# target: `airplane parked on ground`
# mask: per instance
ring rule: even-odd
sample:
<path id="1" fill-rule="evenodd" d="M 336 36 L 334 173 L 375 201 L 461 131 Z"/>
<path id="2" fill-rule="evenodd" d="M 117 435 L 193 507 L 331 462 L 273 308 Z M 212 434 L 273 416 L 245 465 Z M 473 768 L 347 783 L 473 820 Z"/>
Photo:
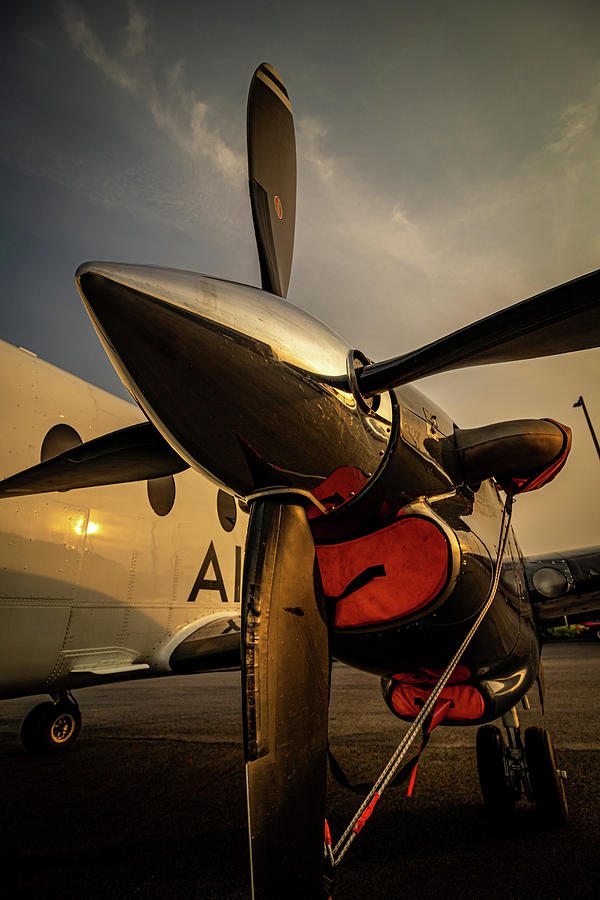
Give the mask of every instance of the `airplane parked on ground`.
<path id="1" fill-rule="evenodd" d="M 482 792 L 491 816 L 507 818 L 522 794 L 557 825 L 568 816 L 563 781 L 547 730 L 530 726 L 522 737 L 516 708 L 541 675 L 539 626 L 566 615 L 589 613 L 600 606 L 600 548 L 524 560 L 510 524 L 513 497 L 544 486 L 564 465 L 572 442 L 569 429 L 552 420 L 519 420 L 463 430 L 411 383 L 434 372 L 572 351 L 600 345 L 599 271 L 517 304 L 401 357 L 376 364 L 316 319 L 286 301 L 294 241 L 296 181 L 294 128 L 288 92 L 275 69 L 262 63 L 252 81 L 247 109 L 250 192 L 263 290 L 188 272 L 116 263 L 85 263 L 76 274 L 79 292 L 107 354 L 142 412 L 7 347 L 24 370 L 10 394 L 27 405 L 0 487 L 8 525 L 5 599 L 0 611 L 11 627 L 5 696 L 47 690 L 53 700 L 25 721 L 23 737 L 30 747 L 67 745 L 79 726 L 70 690 L 103 680 L 230 666 L 241 658 L 253 897 L 272 897 L 285 880 L 288 896 L 317 896 L 371 813 L 393 770 L 388 770 L 335 845 L 323 847 L 329 675 L 332 657 L 379 676 L 391 712 L 413 723 L 393 765 L 399 764 L 411 738 L 439 724 L 478 725 L 477 753 Z M 242 575 L 242 542 L 247 523 L 239 504 L 250 511 Z M 502 717 L 509 743 L 495 724 Z"/>
<path id="2" fill-rule="evenodd" d="M 70 691 L 88 685 L 189 670 L 192 656 L 194 669 L 239 665 L 239 633 L 242 554 L 248 517 L 232 496 L 180 463 L 179 472 L 160 478 L 160 461 L 157 472 L 147 470 L 148 480 L 136 483 L 102 486 L 7 499 L 1 507 L 0 698 L 49 693 L 53 701 L 35 706 L 23 725 L 23 740 L 32 749 L 66 749 L 77 737 L 82 717 Z M 4 421 L 10 423 L 0 447 L 2 473 L 30 467 L 65 452 L 73 460 L 78 452 L 89 455 L 90 440 L 129 425 L 138 430 L 137 454 L 144 448 L 144 417 L 138 408 L 38 359 L 28 351 L 0 342 L 0 365 L 3 375 L 2 409 Z M 110 455 L 104 454 L 106 478 L 110 483 Z"/>

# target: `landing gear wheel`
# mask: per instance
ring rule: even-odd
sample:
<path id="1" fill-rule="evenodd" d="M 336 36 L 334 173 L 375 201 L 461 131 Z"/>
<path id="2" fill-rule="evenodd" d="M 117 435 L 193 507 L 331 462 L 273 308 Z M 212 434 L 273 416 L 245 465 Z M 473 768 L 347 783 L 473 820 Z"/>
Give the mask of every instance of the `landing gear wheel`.
<path id="1" fill-rule="evenodd" d="M 568 808 L 564 784 L 564 780 L 559 773 L 549 732 L 545 729 L 534 726 L 526 728 L 525 735 L 525 755 L 537 814 L 547 826 L 554 827 L 564 825 L 568 819 Z"/>
<path id="2" fill-rule="evenodd" d="M 498 727 L 491 725 L 485 725 L 478 728 L 476 742 L 477 764 L 480 783 L 484 804 L 489 815 L 495 822 L 504 822 L 514 815 L 515 809 L 515 797 L 512 783 L 506 769 L 505 758 L 505 742 L 502 733 Z"/>
<path id="3" fill-rule="evenodd" d="M 51 752 L 67 750 L 77 738 L 81 727 L 81 714 L 77 704 L 65 699 L 55 703 L 49 701 L 38 705 L 32 709 L 25 719 L 21 731 L 21 738 L 26 748 L 33 752 Z"/>

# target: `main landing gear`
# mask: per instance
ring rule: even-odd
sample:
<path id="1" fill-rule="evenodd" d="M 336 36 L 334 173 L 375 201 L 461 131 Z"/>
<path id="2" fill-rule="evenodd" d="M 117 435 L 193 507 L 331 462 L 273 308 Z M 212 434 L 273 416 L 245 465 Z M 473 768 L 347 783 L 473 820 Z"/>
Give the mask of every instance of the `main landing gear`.
<path id="1" fill-rule="evenodd" d="M 21 736 L 23 743 L 28 750 L 39 753 L 62 751 L 69 749 L 78 736 L 81 726 L 81 714 L 77 703 L 69 692 L 61 692 L 53 696 L 53 700 L 39 704 L 31 710 L 24 720 L 21 731 Z"/>
<path id="2" fill-rule="evenodd" d="M 500 729 L 493 725 L 484 725 L 478 729 L 476 746 L 478 771 L 484 804 L 493 822 L 499 825 L 505 824 L 515 813 L 516 802 L 524 795 L 529 801 L 535 803 L 536 814 L 547 827 L 563 826 L 568 820 L 568 809 L 565 791 L 566 772 L 558 769 L 549 732 L 545 729 L 535 726 L 526 728 L 523 744 L 516 708 L 503 715 L 502 721 L 507 733 L 507 744 Z"/>

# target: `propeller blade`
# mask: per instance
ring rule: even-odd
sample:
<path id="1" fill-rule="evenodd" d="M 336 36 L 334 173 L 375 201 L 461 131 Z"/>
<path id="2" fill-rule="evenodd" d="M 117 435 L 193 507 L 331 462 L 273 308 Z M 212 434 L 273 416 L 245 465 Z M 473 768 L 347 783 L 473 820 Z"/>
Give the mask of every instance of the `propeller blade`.
<path id="1" fill-rule="evenodd" d="M 42 463 L 0 481 L 0 497 L 9 497 L 144 480 L 171 475 L 189 467 L 170 446 L 151 423 L 146 422 L 124 428 L 76 446 Z"/>
<path id="2" fill-rule="evenodd" d="M 246 545 L 242 614 L 242 689 L 244 709 L 244 732 L 253 897 L 258 900 L 280 896 L 297 898 L 318 897 L 322 891 L 329 673 L 328 630 L 313 541 L 305 510 L 300 506 L 282 505 L 272 499 L 253 503 Z"/>
<path id="3" fill-rule="evenodd" d="M 368 397 L 426 376 L 454 369 L 553 355 L 600 346 L 600 269 L 500 311 L 416 350 L 393 359 L 368 365 L 356 372 L 361 395 Z"/>
<path id="4" fill-rule="evenodd" d="M 249 92 L 247 115 L 248 164 L 251 205 L 258 251 L 263 289 L 284 298 L 287 294 L 292 263 L 295 225 L 296 191 L 296 156 L 294 127 L 290 101 L 285 87 L 275 68 L 263 62 L 254 73 Z"/>

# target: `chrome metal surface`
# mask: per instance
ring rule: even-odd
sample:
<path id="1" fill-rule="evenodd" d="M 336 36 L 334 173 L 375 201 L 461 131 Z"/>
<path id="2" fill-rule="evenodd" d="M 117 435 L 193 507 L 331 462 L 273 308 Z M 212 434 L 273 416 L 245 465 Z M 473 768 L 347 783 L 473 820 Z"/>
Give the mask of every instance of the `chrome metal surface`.
<path id="1" fill-rule="evenodd" d="M 257 289 L 180 270 L 107 263 L 87 263 L 80 267 L 76 277 L 80 293 L 107 352 L 125 385 L 156 427 L 184 460 L 242 497 L 266 488 L 284 486 L 310 490 L 343 465 L 357 467 L 365 474 L 365 487 L 381 465 L 390 436 L 391 402 L 386 394 L 377 413 L 361 411 L 348 387 L 340 389 L 340 377 L 344 378 L 349 345 L 323 323 L 279 298 Z"/>
<path id="2" fill-rule="evenodd" d="M 379 403 L 373 401 L 378 397 L 364 398 L 360 392 L 357 379 L 357 371 L 365 366 L 370 364 L 371 361 L 359 349 L 351 349 L 347 355 L 346 366 L 347 378 L 351 392 L 355 399 L 359 408 L 366 413 L 378 410 Z"/>
<path id="3" fill-rule="evenodd" d="M 326 515 L 329 513 L 328 508 L 323 504 L 309 491 L 299 488 L 277 487 L 274 487 L 261 490 L 246 496 L 245 500 L 247 504 L 265 499 L 275 499 L 279 498 L 284 502 L 292 502 L 295 496 L 298 499 L 303 498 L 307 500 L 318 509 L 321 514 Z"/>

